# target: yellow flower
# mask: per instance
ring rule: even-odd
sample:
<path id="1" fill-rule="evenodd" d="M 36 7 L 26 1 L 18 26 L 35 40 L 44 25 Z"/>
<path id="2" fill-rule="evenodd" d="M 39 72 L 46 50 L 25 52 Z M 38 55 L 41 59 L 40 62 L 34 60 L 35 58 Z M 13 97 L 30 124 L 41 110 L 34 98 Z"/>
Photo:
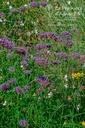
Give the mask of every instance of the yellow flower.
<path id="1" fill-rule="evenodd" d="M 69 100 L 67 101 L 69 101 L 73 100 L 72 99 L 69 95 L 67 99 Z"/>
<path id="2" fill-rule="evenodd" d="M 68 123 L 65 121 L 64 124 L 65 125 Z"/>
<path id="3" fill-rule="evenodd" d="M 33 96 L 36 96 L 36 93 L 34 93 Z"/>
<path id="4" fill-rule="evenodd" d="M 83 127 L 85 127 L 85 121 L 83 121 L 82 124 Z"/>
<path id="5" fill-rule="evenodd" d="M 75 78 L 79 78 L 84 76 L 84 73 L 78 73 L 80 72 L 76 73 L 72 73 L 72 77 Z"/>

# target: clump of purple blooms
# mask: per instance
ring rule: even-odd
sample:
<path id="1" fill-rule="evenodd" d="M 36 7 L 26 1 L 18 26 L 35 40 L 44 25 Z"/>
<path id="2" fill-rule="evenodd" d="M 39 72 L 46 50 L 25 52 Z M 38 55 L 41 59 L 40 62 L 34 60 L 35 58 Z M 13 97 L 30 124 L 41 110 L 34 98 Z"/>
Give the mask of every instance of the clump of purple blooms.
<path id="1" fill-rule="evenodd" d="M 52 63 L 55 65 L 58 65 L 62 63 L 60 62 L 62 61 L 56 60 Z"/>
<path id="2" fill-rule="evenodd" d="M 9 38 L 0 38 L 0 46 L 1 46 L 9 50 L 13 50 L 14 46 L 14 44 L 7 39 Z"/>
<path id="3" fill-rule="evenodd" d="M 18 47 L 17 49 L 17 53 L 22 56 L 25 56 L 27 52 L 27 49 L 23 47 Z"/>
<path id="4" fill-rule="evenodd" d="M 43 1 L 39 4 L 42 6 L 47 6 L 47 2 Z"/>
<path id="5" fill-rule="evenodd" d="M 16 82 L 16 79 L 15 78 L 11 78 L 8 82 L 10 84 L 12 84 Z"/>
<path id="6" fill-rule="evenodd" d="M 72 56 L 74 59 L 78 58 L 79 56 L 79 54 L 77 53 L 73 53 Z"/>
<path id="7" fill-rule="evenodd" d="M 21 64 L 21 66 L 25 68 L 29 66 L 28 65 L 27 61 L 22 61 Z"/>
<path id="8" fill-rule="evenodd" d="M 17 94 L 21 94 L 24 93 L 23 89 L 20 87 L 18 86 L 14 88 L 14 92 L 19 93 Z"/>
<path id="9" fill-rule="evenodd" d="M 33 1 L 32 3 L 31 1 L 29 5 L 31 5 L 29 6 L 34 8 L 38 6 L 37 2 Z"/>
<path id="10" fill-rule="evenodd" d="M 46 87 L 50 85 L 51 84 L 48 79 L 43 76 L 39 76 L 36 80 L 41 86 Z"/>
<path id="11" fill-rule="evenodd" d="M 48 60 L 44 59 L 46 58 L 41 58 L 33 57 L 33 59 L 37 65 L 42 66 L 48 66 L 49 64 Z"/>
<path id="12" fill-rule="evenodd" d="M 28 75 L 32 72 L 30 70 L 24 70 L 24 74 Z"/>
<path id="13" fill-rule="evenodd" d="M 60 58 L 62 58 L 68 60 L 69 58 L 69 56 L 65 53 L 64 53 L 60 52 L 62 53 L 57 53 L 56 56 Z"/>
<path id="14" fill-rule="evenodd" d="M 36 44 L 35 48 L 36 50 L 40 50 L 46 47 L 44 46 L 46 45 L 40 44 Z"/>
<path id="15" fill-rule="evenodd" d="M 0 90 L 5 91 L 3 90 L 8 90 L 10 86 L 9 83 L 2 83 L 4 84 L 0 85 Z"/>
<path id="16" fill-rule="evenodd" d="M 24 88 L 25 91 L 27 91 L 31 88 L 29 86 L 25 85 Z"/>
<path id="17" fill-rule="evenodd" d="M 24 127 L 28 127 L 29 125 L 27 121 L 25 120 L 20 120 L 18 123 L 18 125 Z"/>

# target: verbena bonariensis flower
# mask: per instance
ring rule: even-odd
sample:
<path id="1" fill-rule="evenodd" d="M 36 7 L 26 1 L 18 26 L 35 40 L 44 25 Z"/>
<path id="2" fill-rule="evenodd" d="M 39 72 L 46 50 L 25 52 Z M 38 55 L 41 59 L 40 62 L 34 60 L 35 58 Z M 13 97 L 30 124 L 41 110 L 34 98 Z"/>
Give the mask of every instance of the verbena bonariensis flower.
<path id="1" fill-rule="evenodd" d="M 69 35 L 69 32 L 67 31 L 63 31 L 63 33 L 62 31 L 60 35 L 63 36 Z"/>
<path id="2" fill-rule="evenodd" d="M 24 70 L 24 74 L 28 75 L 32 72 L 30 70 Z"/>
<path id="3" fill-rule="evenodd" d="M 39 4 L 42 6 L 47 6 L 47 2 L 43 1 Z"/>
<path id="4" fill-rule="evenodd" d="M 38 6 L 37 2 L 33 1 L 32 3 L 31 1 L 29 5 L 31 5 L 29 6 L 34 8 Z"/>
<path id="5" fill-rule="evenodd" d="M 73 53 L 72 55 L 74 59 L 78 58 L 79 56 L 79 54 L 77 53 Z"/>
<path id="6" fill-rule="evenodd" d="M 0 12 L 0 17 L 4 16 L 4 12 Z"/>
<path id="7" fill-rule="evenodd" d="M 79 63 L 85 63 L 85 55 L 82 55 L 78 60 Z"/>
<path id="8" fill-rule="evenodd" d="M 29 125 L 27 121 L 25 120 L 20 120 L 18 123 L 19 126 L 27 127 L 28 128 Z"/>
<path id="9" fill-rule="evenodd" d="M 41 50 L 41 49 L 45 48 L 45 45 L 41 44 L 37 44 L 35 47 L 36 50 Z"/>
<path id="10" fill-rule="evenodd" d="M 9 67 L 8 70 L 12 72 L 16 71 L 15 70 L 15 68 L 13 67 Z"/>
<path id="11" fill-rule="evenodd" d="M 27 91 L 31 88 L 29 86 L 25 85 L 24 88 L 25 91 Z"/>
<path id="12" fill-rule="evenodd" d="M 51 84 L 48 79 L 42 76 L 41 76 L 36 79 L 36 80 L 41 86 L 46 87 L 50 85 Z"/>
<path id="13" fill-rule="evenodd" d="M 25 61 L 28 60 L 28 56 L 26 55 L 24 56 L 23 57 L 23 58 Z"/>
<path id="14" fill-rule="evenodd" d="M 20 10 L 23 11 L 25 11 L 27 9 L 26 6 L 20 6 Z"/>
<path id="15" fill-rule="evenodd" d="M 0 85 L 0 90 L 4 90 L 2 91 L 7 90 L 8 90 L 10 86 L 9 83 L 2 83 L 4 84 Z"/>
<path id="16" fill-rule="evenodd" d="M 8 59 L 12 58 L 12 54 L 10 52 L 7 56 Z"/>
<path id="17" fill-rule="evenodd" d="M 52 44 L 46 44 L 45 47 L 47 48 L 51 48 L 52 46 Z"/>
<path id="18" fill-rule="evenodd" d="M 69 47 L 73 45 L 74 43 L 71 41 L 67 41 L 62 44 L 66 47 Z"/>
<path id="19" fill-rule="evenodd" d="M 11 9 L 9 13 L 9 15 L 12 15 L 14 13 L 20 13 L 20 10 L 12 9 Z"/>
<path id="20" fill-rule="evenodd" d="M 16 82 L 16 79 L 15 78 L 11 78 L 7 83 L 12 84 Z"/>
<path id="21" fill-rule="evenodd" d="M 48 60 L 47 60 L 44 58 L 35 58 L 35 60 L 34 60 L 36 64 L 38 64 L 40 66 L 48 66 L 49 64 Z"/>
<path id="22" fill-rule="evenodd" d="M 22 63 L 21 61 L 21 66 L 25 68 L 29 66 L 28 65 L 27 61 L 23 61 Z"/>
<path id="23" fill-rule="evenodd" d="M 60 58 L 63 58 L 67 60 L 69 59 L 69 56 L 65 53 L 64 53 L 60 52 L 62 53 L 57 53 L 56 56 Z"/>
<path id="24" fill-rule="evenodd" d="M 60 62 L 62 61 L 56 60 L 52 63 L 55 65 L 58 65 L 62 63 Z"/>
<path id="25" fill-rule="evenodd" d="M 64 41 L 63 40 L 60 36 L 54 36 L 54 40 L 60 42 Z"/>
<path id="26" fill-rule="evenodd" d="M 14 46 L 15 45 L 11 42 L 8 42 L 10 41 L 6 38 L 0 38 L 0 46 L 2 46 L 7 49 L 9 50 L 13 50 Z"/>
<path id="27" fill-rule="evenodd" d="M 20 87 L 18 86 L 14 88 L 14 92 L 19 93 L 17 94 L 21 94 L 24 93 L 23 89 Z"/>
<path id="28" fill-rule="evenodd" d="M 17 53 L 22 56 L 25 56 L 27 52 L 27 49 L 23 47 L 19 47 L 18 49 L 17 47 Z"/>

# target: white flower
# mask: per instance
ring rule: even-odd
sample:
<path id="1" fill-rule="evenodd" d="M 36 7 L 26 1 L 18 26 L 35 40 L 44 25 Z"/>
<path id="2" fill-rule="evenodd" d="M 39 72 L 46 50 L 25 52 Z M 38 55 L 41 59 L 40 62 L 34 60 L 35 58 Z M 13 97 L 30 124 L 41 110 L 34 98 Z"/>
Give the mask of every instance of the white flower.
<path id="1" fill-rule="evenodd" d="M 67 81 L 68 81 L 67 77 L 68 79 L 67 73 L 64 77 L 64 80 Z"/>
<path id="2" fill-rule="evenodd" d="M 24 23 L 19 24 L 22 26 L 24 26 Z"/>
<path id="3" fill-rule="evenodd" d="M 67 2 L 70 6 L 71 1 L 68 1 Z"/>
<path id="4" fill-rule="evenodd" d="M 31 34 L 31 32 L 27 32 L 27 36 L 30 36 Z"/>
<path id="5" fill-rule="evenodd" d="M 3 106 L 5 106 L 7 102 L 6 100 L 3 104 Z"/>
<path id="6" fill-rule="evenodd" d="M 68 88 L 68 84 L 64 84 L 64 87 L 67 88 Z"/>
<path id="7" fill-rule="evenodd" d="M 3 21 L 0 17 L 0 22 L 4 22 Z"/>
<path id="8" fill-rule="evenodd" d="M 11 3 L 7 2 L 7 6 L 8 5 Z"/>
<path id="9" fill-rule="evenodd" d="M 27 7 L 29 5 L 26 4 L 23 6 Z"/>
<path id="10" fill-rule="evenodd" d="M 80 104 L 77 105 L 77 110 L 81 109 L 80 108 Z"/>
<path id="11" fill-rule="evenodd" d="M 12 9 L 12 6 L 9 6 L 9 9 Z"/>
<path id="12" fill-rule="evenodd" d="M 53 95 L 53 93 L 52 92 L 48 93 L 48 94 L 47 98 L 51 98 Z"/>

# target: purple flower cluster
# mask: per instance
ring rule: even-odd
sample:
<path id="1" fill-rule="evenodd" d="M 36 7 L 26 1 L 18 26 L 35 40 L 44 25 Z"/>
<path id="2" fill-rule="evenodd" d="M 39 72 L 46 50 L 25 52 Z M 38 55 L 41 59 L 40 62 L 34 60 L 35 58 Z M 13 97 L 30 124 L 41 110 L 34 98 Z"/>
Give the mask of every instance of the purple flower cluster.
<path id="1" fill-rule="evenodd" d="M 53 40 L 58 42 L 62 42 L 63 40 L 60 36 L 56 36 L 53 32 L 47 32 L 39 34 L 38 38 L 41 39 L 45 38 L 49 38 L 53 39 Z"/>
<path id="2" fill-rule="evenodd" d="M 36 79 L 36 80 L 41 86 L 46 87 L 50 85 L 51 84 L 48 79 L 43 76 L 41 76 Z"/>
<path id="3" fill-rule="evenodd" d="M 0 46 L 2 46 L 7 49 L 9 50 L 13 50 L 14 46 L 15 45 L 11 42 L 8 42 L 10 41 L 6 38 L 0 38 Z"/>
<path id="4" fill-rule="evenodd" d="M 57 53 L 56 56 L 60 58 L 63 58 L 67 60 L 69 59 L 69 56 L 65 53 L 64 53 L 60 52 L 62 53 Z"/>
<path id="5" fill-rule="evenodd" d="M 29 125 L 27 121 L 25 120 L 20 120 L 18 123 L 19 126 L 28 127 Z"/>
<path id="6" fill-rule="evenodd" d="M 14 67 L 10 67 L 7 69 L 11 72 L 14 72 L 15 70 L 15 68 Z"/>
<path id="7" fill-rule="evenodd" d="M 46 47 L 44 46 L 46 45 L 40 44 L 36 44 L 35 48 L 36 50 L 40 50 Z"/>
<path id="8" fill-rule="evenodd" d="M 24 93 L 23 89 L 20 87 L 18 86 L 14 88 L 14 92 L 19 93 L 17 94 L 21 94 Z"/>
<path id="9" fill-rule="evenodd" d="M 48 60 L 44 59 L 46 58 L 41 58 L 33 57 L 33 59 L 37 65 L 42 66 L 48 66 L 49 64 Z"/>
<path id="10" fill-rule="evenodd" d="M 23 47 L 18 47 L 17 49 L 17 53 L 22 56 L 25 56 L 27 52 L 27 49 Z"/>
<path id="11" fill-rule="evenodd" d="M 72 55 L 74 59 L 78 58 L 79 56 L 79 54 L 77 53 L 73 53 L 73 55 Z"/>
<path id="12" fill-rule="evenodd" d="M 25 91 L 27 91 L 31 88 L 29 86 L 25 85 L 24 88 Z"/>
<path id="13" fill-rule="evenodd" d="M 63 31 L 63 33 L 62 31 L 60 35 L 66 37 L 67 40 L 72 38 L 70 37 L 72 36 L 70 36 L 68 31 Z"/>
<path id="14" fill-rule="evenodd" d="M 9 83 L 2 83 L 4 84 L 0 85 L 0 90 L 5 91 L 3 90 L 8 90 L 10 86 Z"/>
<path id="15" fill-rule="evenodd" d="M 50 38 L 54 39 L 55 35 L 53 32 L 47 32 L 39 34 L 38 38 L 41 39 L 46 38 Z"/>
<path id="16" fill-rule="evenodd" d="M 17 94 L 22 94 L 30 89 L 30 87 L 26 85 L 25 84 L 24 88 L 22 88 L 19 86 L 18 86 L 14 88 L 14 92 L 19 93 Z"/>
<path id="17" fill-rule="evenodd" d="M 61 37 L 60 36 L 56 36 L 55 35 L 54 40 L 58 42 L 62 42 L 63 41 Z"/>
<path id="18" fill-rule="evenodd" d="M 20 6 L 20 11 L 25 11 L 27 8 L 24 6 Z"/>
<path id="19" fill-rule="evenodd" d="M 4 12 L 0 12 L 0 17 L 4 16 Z"/>
<path id="20" fill-rule="evenodd" d="M 47 2 L 43 1 L 39 4 L 42 6 L 47 6 Z"/>
<path id="21" fill-rule="evenodd" d="M 11 78 L 8 82 L 10 84 L 12 84 L 16 82 L 16 79 L 15 78 Z"/>
<path id="22" fill-rule="evenodd" d="M 67 41 L 62 44 L 66 47 L 69 47 L 73 45 L 74 43 L 70 41 Z"/>
<path id="23" fill-rule="evenodd" d="M 21 66 L 25 68 L 29 66 L 28 65 L 27 61 L 23 61 L 22 63 L 21 61 Z"/>
<path id="24" fill-rule="evenodd" d="M 15 9 L 11 9 L 9 13 L 9 15 L 12 15 L 14 13 L 20 13 L 20 10 Z"/>
<path id="25" fill-rule="evenodd" d="M 28 75 L 32 72 L 30 70 L 24 70 L 24 74 Z"/>
<path id="26" fill-rule="evenodd" d="M 32 3 L 31 1 L 29 5 L 31 5 L 29 6 L 34 8 L 38 6 L 37 2 L 33 1 Z"/>
<path id="27" fill-rule="evenodd" d="M 78 60 L 79 63 L 85 63 L 85 55 L 82 55 Z"/>
<path id="28" fill-rule="evenodd" d="M 48 49 L 52 47 L 52 44 L 46 44 L 45 47 L 48 48 Z"/>
<path id="29" fill-rule="evenodd" d="M 58 65 L 62 63 L 58 60 L 57 60 L 53 62 L 54 65 Z"/>

